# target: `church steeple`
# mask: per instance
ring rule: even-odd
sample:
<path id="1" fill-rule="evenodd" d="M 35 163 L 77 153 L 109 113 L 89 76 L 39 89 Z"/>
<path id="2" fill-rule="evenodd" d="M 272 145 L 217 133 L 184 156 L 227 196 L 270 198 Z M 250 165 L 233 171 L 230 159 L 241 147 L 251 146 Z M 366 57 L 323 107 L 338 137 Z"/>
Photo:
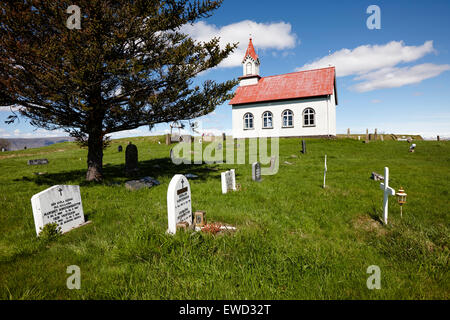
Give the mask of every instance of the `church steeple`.
<path id="1" fill-rule="evenodd" d="M 239 78 L 240 80 L 240 86 L 250 85 L 257 84 L 260 78 L 259 74 L 260 62 L 258 55 L 257 55 L 252 42 L 252 38 L 250 37 L 248 47 L 245 54 L 242 62 L 243 66 L 243 76 Z"/>
<path id="2" fill-rule="evenodd" d="M 259 71 L 260 61 L 258 55 L 257 55 L 252 42 L 252 38 L 250 38 L 249 41 L 248 47 L 244 56 L 243 62 L 243 76 L 259 75 Z"/>

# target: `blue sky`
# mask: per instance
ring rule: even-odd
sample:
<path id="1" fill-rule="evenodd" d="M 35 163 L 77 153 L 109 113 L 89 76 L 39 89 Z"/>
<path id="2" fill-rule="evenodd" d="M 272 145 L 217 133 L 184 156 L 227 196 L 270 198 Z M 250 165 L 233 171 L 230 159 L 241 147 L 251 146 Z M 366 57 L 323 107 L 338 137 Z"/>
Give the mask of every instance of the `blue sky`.
<path id="1" fill-rule="evenodd" d="M 345 133 L 348 127 L 355 133 L 363 133 L 367 127 L 372 132 L 374 128 L 386 133 L 418 133 L 426 137 L 445 136 L 450 137 L 450 101 L 448 94 L 450 87 L 450 43 L 448 35 L 450 28 L 450 0 L 418 1 L 359 1 L 355 0 L 325 1 L 266 0 L 252 1 L 225 0 L 221 8 L 216 11 L 213 16 L 183 29 L 194 38 L 201 41 L 219 35 L 222 42 L 240 42 L 239 47 L 235 54 L 218 67 L 199 76 L 195 81 L 202 82 L 208 79 L 223 81 L 241 76 L 243 71 L 240 63 L 248 43 L 249 34 L 252 34 L 253 42 L 261 61 L 261 77 L 330 65 L 336 65 L 339 104 L 337 108 L 337 133 Z M 65 134 L 32 128 L 24 118 L 18 124 L 6 125 L 4 121 L 10 112 L 0 111 L 0 137 L 27 137 L 60 136 Z M 231 133 L 231 107 L 227 103 L 217 107 L 215 112 L 200 119 L 203 131 L 214 133 L 224 132 Z M 150 132 L 146 126 L 131 131 L 116 133 L 113 137 L 119 137 L 161 134 L 168 130 L 168 124 L 159 124 Z M 365 24 L 370 15 L 365 10 L 371 5 L 379 5 L 381 12 L 381 29 L 369 30 Z"/>

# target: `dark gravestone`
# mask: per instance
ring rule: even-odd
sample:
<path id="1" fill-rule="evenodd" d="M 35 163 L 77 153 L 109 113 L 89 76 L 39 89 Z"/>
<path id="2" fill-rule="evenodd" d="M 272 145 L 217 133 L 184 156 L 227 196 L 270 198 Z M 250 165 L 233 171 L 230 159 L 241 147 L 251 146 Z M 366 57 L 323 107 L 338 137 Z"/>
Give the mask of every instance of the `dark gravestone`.
<path id="1" fill-rule="evenodd" d="M 122 152 L 123 150 L 122 146 L 120 144 L 118 147 L 118 152 Z"/>
<path id="2" fill-rule="evenodd" d="M 301 153 L 304 154 L 306 154 L 306 144 L 305 140 L 302 140 L 302 149 Z"/>
<path id="3" fill-rule="evenodd" d="M 28 160 L 28 165 L 42 165 L 47 164 L 49 163 L 48 159 L 36 159 L 34 160 Z"/>
<path id="4" fill-rule="evenodd" d="M 252 164 L 252 177 L 253 181 L 261 182 L 261 164 L 258 162 L 256 162 Z"/>
<path id="5" fill-rule="evenodd" d="M 222 137 L 223 141 L 226 141 L 226 134 L 224 133 L 223 132 Z"/>
<path id="6" fill-rule="evenodd" d="M 132 175 L 138 172 L 138 150 L 136 146 L 130 142 L 129 143 L 126 148 L 125 155 L 125 169 L 126 175 Z"/>

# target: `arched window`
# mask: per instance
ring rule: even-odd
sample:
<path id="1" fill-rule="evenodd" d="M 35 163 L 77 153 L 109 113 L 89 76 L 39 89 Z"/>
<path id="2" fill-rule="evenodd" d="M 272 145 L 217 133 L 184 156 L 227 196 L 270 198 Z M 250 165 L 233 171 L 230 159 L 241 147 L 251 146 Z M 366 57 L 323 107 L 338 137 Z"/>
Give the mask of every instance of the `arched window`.
<path id="1" fill-rule="evenodd" d="M 283 110 L 282 117 L 283 121 L 282 126 L 285 127 L 293 127 L 293 112 L 290 110 L 285 110 L 284 112 Z"/>
<path id="2" fill-rule="evenodd" d="M 306 108 L 303 112 L 303 126 L 315 126 L 315 113 L 314 109 L 310 108 Z"/>
<path id="3" fill-rule="evenodd" d="M 263 119 L 263 128 L 273 128 L 273 116 L 271 112 L 269 111 L 265 111 L 267 112 L 264 112 L 262 117 Z"/>
<path id="4" fill-rule="evenodd" d="M 246 75 L 251 75 L 252 73 L 252 63 L 250 62 L 249 61 L 246 65 Z"/>
<path id="5" fill-rule="evenodd" d="M 244 129 L 253 129 L 253 114 L 249 113 L 246 113 L 244 116 Z"/>

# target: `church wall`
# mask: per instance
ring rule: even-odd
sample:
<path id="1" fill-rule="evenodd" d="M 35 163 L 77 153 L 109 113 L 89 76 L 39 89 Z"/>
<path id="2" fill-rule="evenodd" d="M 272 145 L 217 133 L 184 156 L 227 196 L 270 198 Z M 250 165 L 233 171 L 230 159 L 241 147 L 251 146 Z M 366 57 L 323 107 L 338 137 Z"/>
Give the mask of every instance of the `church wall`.
<path id="1" fill-rule="evenodd" d="M 327 97 L 283 101 L 241 105 L 237 105 L 232 107 L 233 138 L 279 137 L 308 136 L 317 136 L 336 135 L 336 118 L 334 96 L 331 96 L 331 100 Z M 314 127 L 303 127 L 303 110 L 309 107 L 315 109 L 315 121 L 316 123 Z M 282 114 L 285 109 L 290 109 L 294 115 L 292 128 L 282 128 Z M 262 129 L 263 124 L 263 120 L 262 116 L 265 111 L 270 111 L 273 115 L 273 129 Z M 244 130 L 244 115 L 248 112 L 252 112 L 254 119 L 254 129 Z"/>

